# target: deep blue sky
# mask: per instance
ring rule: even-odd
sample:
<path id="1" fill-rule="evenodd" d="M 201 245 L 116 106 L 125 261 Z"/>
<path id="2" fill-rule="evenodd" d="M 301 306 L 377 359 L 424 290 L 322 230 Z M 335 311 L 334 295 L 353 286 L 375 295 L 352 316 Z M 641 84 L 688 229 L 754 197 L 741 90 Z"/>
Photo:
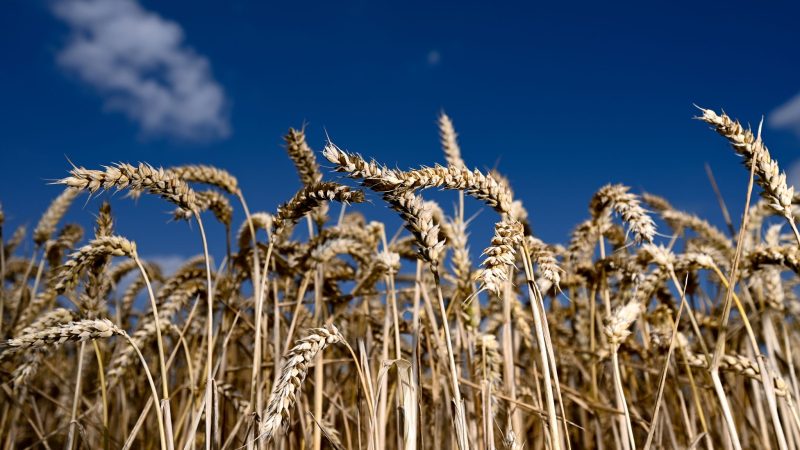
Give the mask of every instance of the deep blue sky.
<path id="1" fill-rule="evenodd" d="M 704 163 L 710 163 L 735 215 L 741 210 L 747 175 L 725 143 L 704 125 L 691 119 L 696 112 L 691 103 L 725 111 L 755 126 L 762 115 L 768 115 L 800 92 L 798 53 L 800 6 L 795 2 L 760 4 L 753 2 L 588 2 L 583 4 L 562 2 L 352 2 L 140 1 L 141 7 L 182 28 L 184 45 L 208 60 L 213 80 L 225 93 L 224 117 L 231 130 L 208 140 L 146 131 L 142 124 L 109 106 L 107 96 L 56 59 L 70 41 L 70 27 L 53 13 L 59 2 L 7 1 L 0 19 L 0 119 L 0 196 L 9 229 L 20 223 L 33 224 L 59 188 L 46 184 L 69 170 L 67 159 L 90 168 L 114 161 L 146 161 L 158 166 L 207 162 L 236 173 L 253 209 L 271 211 L 299 187 L 290 162 L 285 156 L 281 137 L 288 127 L 308 123 L 309 144 L 320 151 L 327 131 L 339 146 L 402 168 L 442 161 L 435 124 L 436 114 L 443 108 L 454 118 L 466 163 L 480 168 L 497 167 L 509 176 L 519 197 L 525 201 L 537 234 L 547 240 L 563 242 L 574 225 L 585 218 L 590 195 L 606 182 L 620 182 L 670 198 L 676 205 L 719 221 L 721 216 L 704 171 Z M 194 254 L 200 250 L 196 234 L 182 224 L 166 224 L 170 207 L 157 199 L 143 199 L 136 205 L 120 196 L 114 204 L 120 232 L 138 241 L 142 255 Z M 766 125 L 764 138 L 785 170 L 800 157 L 800 141 L 790 129 Z M 95 213 L 99 200 L 77 204 L 69 218 L 83 221 Z M 472 236 L 487 237 L 491 211 L 483 211 Z M 364 213 L 386 217 L 377 202 Z M 216 233 L 214 248 L 221 248 L 222 238 Z"/>

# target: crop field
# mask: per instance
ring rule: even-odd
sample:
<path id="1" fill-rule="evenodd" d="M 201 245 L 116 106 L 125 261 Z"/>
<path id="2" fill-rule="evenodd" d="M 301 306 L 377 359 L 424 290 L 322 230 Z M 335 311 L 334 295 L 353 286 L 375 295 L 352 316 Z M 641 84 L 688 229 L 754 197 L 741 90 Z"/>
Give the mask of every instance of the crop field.
<path id="1" fill-rule="evenodd" d="M 68 167 L 56 182 L 63 189 L 31 230 L 6 228 L 0 217 L 0 448 L 91 449 L 443 449 L 466 450 L 521 449 L 800 448 L 799 324 L 800 236 L 796 223 L 800 202 L 757 130 L 750 130 L 724 113 L 702 108 L 686 126 L 703 126 L 730 143 L 731 151 L 718 157 L 741 158 L 740 198 L 720 204 L 728 223 L 718 224 L 674 208 L 666 198 L 619 184 L 604 185 L 587 201 L 586 221 L 575 225 L 568 243 L 542 242 L 530 225 L 524 203 L 501 172 L 475 169 L 462 156 L 453 122 L 443 112 L 438 120 L 442 157 L 404 169 L 348 151 L 343 141 L 312 150 L 302 129 L 290 129 L 283 139 L 303 188 L 281 205 L 257 205 L 226 169 L 204 165 L 170 167 L 97 161 L 95 167 Z M 115 231 L 115 204 L 142 196 L 159 196 L 188 227 L 167 227 L 165 232 L 195 234 L 198 254 L 169 275 L 137 252 L 137 244 Z M 495 224 L 490 242 L 470 240 L 474 210 L 464 197 L 476 199 Z M 404 231 L 369 218 L 359 203 L 387 205 L 403 221 Z M 96 223 L 88 228 L 61 219 L 79 203 Z M 227 245 L 224 257 L 211 258 L 208 248 L 211 241 Z M 223 224 L 228 236 L 205 234 L 210 220 Z M 426 198 L 433 190 L 449 197 L 446 206 Z M 234 212 L 247 220 L 233 224 Z"/>

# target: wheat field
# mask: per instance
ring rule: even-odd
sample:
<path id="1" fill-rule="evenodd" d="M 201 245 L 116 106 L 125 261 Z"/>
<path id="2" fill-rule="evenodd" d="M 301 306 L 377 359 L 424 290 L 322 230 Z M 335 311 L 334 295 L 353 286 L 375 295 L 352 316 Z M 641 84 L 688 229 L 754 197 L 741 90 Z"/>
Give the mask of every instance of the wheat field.
<path id="1" fill-rule="evenodd" d="M 63 187 L 32 231 L 32 251 L 25 251 L 26 229 L 5 230 L 0 209 L 0 438 L 1 448 L 126 449 L 501 449 L 800 448 L 800 415 L 795 342 L 800 342 L 798 283 L 800 271 L 800 235 L 795 222 L 800 201 L 760 136 L 725 114 L 701 108 L 697 120 L 728 141 L 744 164 L 740 185 L 747 204 L 721 205 L 729 218 L 721 228 L 700 217 L 675 209 L 665 198 L 615 183 L 600 188 L 588 202 L 588 215 L 565 244 L 545 243 L 532 234 L 524 204 L 501 174 L 472 168 L 463 160 L 453 123 L 443 112 L 438 121 L 444 161 L 403 171 L 345 150 L 329 141 L 320 153 L 309 146 L 303 130 L 290 129 L 284 143 L 303 187 L 280 207 L 251 211 L 235 176 L 220 168 L 200 165 L 160 168 L 143 163 L 73 168 L 55 183 Z M 102 193 L 118 191 L 133 197 L 155 194 L 168 203 L 175 218 L 197 225 L 173 231 L 196 233 L 197 254 L 168 277 L 158 265 L 139 256 L 136 243 L 116 233 L 113 207 Z M 465 210 L 465 196 L 479 200 L 496 223 L 490 242 L 469 241 L 472 211 Z M 358 206 L 365 201 L 385 204 L 404 221 L 403 233 L 364 217 Z M 97 217 L 92 230 L 61 220 L 76 200 Z M 456 208 L 451 214 L 424 196 L 431 189 L 449 191 Z M 207 248 L 209 240 L 225 240 L 228 254 L 213 261 Z M 228 236 L 206 236 L 204 222 L 220 221 Z M 245 214 L 245 222 L 232 224 L 235 210 Z"/>

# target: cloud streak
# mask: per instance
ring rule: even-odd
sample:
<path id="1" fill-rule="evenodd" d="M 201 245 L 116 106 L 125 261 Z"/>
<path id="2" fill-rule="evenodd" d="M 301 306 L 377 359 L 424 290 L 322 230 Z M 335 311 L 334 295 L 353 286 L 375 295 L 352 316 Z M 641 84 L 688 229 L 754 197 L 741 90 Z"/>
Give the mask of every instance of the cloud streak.
<path id="1" fill-rule="evenodd" d="M 798 94 L 785 103 L 774 110 L 770 113 L 768 121 L 772 127 L 791 130 L 800 137 L 800 94 Z"/>
<path id="2" fill-rule="evenodd" d="M 795 188 L 795 192 L 798 192 L 798 189 L 800 189 L 800 158 L 791 164 L 786 172 L 787 178 L 787 183 Z"/>
<path id="3" fill-rule="evenodd" d="M 206 141 L 227 137 L 230 133 L 226 96 L 222 87 L 213 78 L 208 60 L 184 44 L 184 34 L 180 25 L 145 9 L 134 0 L 64 0 L 54 4 L 53 13 L 70 27 L 71 35 L 67 44 L 56 57 L 60 65 L 97 90 L 104 98 L 107 109 L 122 112 L 139 124 L 145 135 L 163 136 L 191 141 Z"/>

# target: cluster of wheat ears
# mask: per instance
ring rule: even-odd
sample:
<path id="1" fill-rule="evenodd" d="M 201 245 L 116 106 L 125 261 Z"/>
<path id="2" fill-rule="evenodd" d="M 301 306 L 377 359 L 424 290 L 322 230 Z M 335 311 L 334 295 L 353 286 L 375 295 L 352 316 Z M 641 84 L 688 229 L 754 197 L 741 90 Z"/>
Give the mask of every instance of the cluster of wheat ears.
<path id="1" fill-rule="evenodd" d="M 0 436 L 1 448 L 320 449 L 399 449 L 740 448 L 800 449 L 800 394 L 792 346 L 800 341 L 798 285 L 800 270 L 800 235 L 794 222 L 800 202 L 759 136 L 725 115 L 702 109 L 698 118 L 730 142 L 750 173 L 742 221 L 720 229 L 700 217 L 674 209 L 666 199 L 617 184 L 602 187 L 589 202 L 589 218 L 575 228 L 567 246 L 546 244 L 532 235 L 525 210 L 502 175 L 469 169 L 463 160 L 451 120 L 443 113 L 438 121 L 446 164 L 399 171 L 327 143 L 322 154 L 339 174 L 325 176 L 302 130 L 290 129 L 284 140 L 303 186 L 290 200 L 270 212 L 250 212 L 234 175 L 211 166 L 159 167 L 118 163 L 95 170 L 76 167 L 58 183 L 65 187 L 33 229 L 33 254 L 20 255 L 25 228 L 3 237 L 0 211 Z M 81 192 L 124 191 L 133 196 L 155 194 L 175 206 L 174 217 L 191 221 L 204 251 L 169 276 L 138 255 L 136 243 L 116 234 L 110 204 L 102 202 L 93 231 L 60 220 Z M 464 196 L 476 198 L 498 214 L 493 237 L 476 265 L 469 250 Z M 367 195 L 377 197 L 400 215 L 409 233 L 406 237 L 356 212 Z M 227 229 L 228 254 L 217 265 L 210 259 L 203 221 L 213 217 Z M 458 199 L 452 216 L 421 196 L 428 187 L 455 191 Z M 234 207 L 247 217 L 232 237 Z"/>

